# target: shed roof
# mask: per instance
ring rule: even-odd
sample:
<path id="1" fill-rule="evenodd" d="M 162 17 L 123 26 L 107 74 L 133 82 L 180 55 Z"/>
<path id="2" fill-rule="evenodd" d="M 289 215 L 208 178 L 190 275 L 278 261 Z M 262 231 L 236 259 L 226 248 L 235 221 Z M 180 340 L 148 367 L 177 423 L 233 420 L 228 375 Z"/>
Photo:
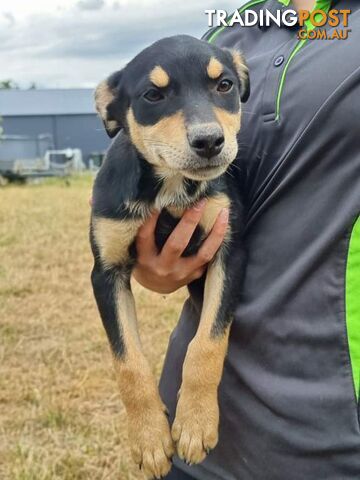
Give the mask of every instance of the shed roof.
<path id="1" fill-rule="evenodd" d="M 52 115 L 66 115 L 89 114 L 95 114 L 94 97 L 92 89 L 35 89 L 31 90 L 0 90 L 0 116 L 29 116 Z"/>

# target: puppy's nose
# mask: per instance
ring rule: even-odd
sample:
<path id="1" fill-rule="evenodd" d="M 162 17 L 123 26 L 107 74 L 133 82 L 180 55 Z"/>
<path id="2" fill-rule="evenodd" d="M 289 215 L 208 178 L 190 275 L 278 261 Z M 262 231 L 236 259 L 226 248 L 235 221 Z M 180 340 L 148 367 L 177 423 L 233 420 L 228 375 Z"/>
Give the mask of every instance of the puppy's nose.
<path id="1" fill-rule="evenodd" d="M 219 154 L 222 150 L 224 146 L 225 141 L 222 129 L 218 126 L 206 127 L 208 128 L 195 127 L 189 132 L 188 137 L 189 143 L 192 149 L 201 157 L 206 158 L 210 158 Z"/>

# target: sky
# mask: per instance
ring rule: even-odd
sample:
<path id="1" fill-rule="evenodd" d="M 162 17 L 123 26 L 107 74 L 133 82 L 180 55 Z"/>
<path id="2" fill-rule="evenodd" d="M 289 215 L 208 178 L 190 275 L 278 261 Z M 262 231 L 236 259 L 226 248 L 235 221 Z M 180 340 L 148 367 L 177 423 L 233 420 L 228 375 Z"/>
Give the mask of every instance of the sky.
<path id="1" fill-rule="evenodd" d="M 109 74 L 125 65 L 132 57 L 146 46 L 162 37 L 179 34 L 189 34 L 199 37 L 208 29 L 205 10 L 214 8 L 226 10 L 231 13 L 244 2 L 227 0 L 84 0 L 0 0 L 0 80 L 12 79 L 25 89 L 34 81 L 38 87 L 47 88 L 93 87 Z"/>

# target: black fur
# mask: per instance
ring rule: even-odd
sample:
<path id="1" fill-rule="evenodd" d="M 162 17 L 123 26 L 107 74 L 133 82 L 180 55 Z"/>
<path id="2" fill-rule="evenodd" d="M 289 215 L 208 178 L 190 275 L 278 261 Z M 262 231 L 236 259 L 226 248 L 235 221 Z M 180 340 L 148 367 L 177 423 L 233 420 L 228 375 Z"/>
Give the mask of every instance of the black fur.
<path id="1" fill-rule="evenodd" d="M 186 37 L 173 37 L 156 43 L 140 54 L 123 70 L 112 75 L 108 80 L 109 87 L 114 93 L 114 99 L 107 108 L 107 120 L 117 121 L 118 129 L 112 132 L 116 134 L 96 179 L 93 192 L 92 218 L 98 217 L 122 220 L 141 218 L 141 213 L 129 208 L 129 202 L 138 202 L 151 208 L 161 189 L 163 181 L 159 179 L 154 168 L 140 153 L 131 142 L 126 121 L 126 112 L 131 104 L 136 120 L 140 125 L 153 125 L 163 118 L 181 110 L 188 121 L 207 121 L 211 105 L 233 113 L 239 109 L 240 96 L 248 97 L 249 85 L 239 85 L 228 95 L 222 97 L 213 93 L 210 83 L 216 84 L 216 80 L 210 80 L 206 74 L 206 67 L 210 57 L 215 56 L 224 64 L 226 78 L 239 82 L 229 53 L 206 43 Z M 230 166 L 226 173 L 215 179 L 207 182 L 206 189 L 201 189 L 200 181 L 184 178 L 183 183 L 189 198 L 186 204 L 177 205 L 182 208 L 189 208 L 203 198 L 210 198 L 220 193 L 226 194 L 231 200 L 230 229 L 232 233 L 230 243 L 221 251 L 225 270 L 225 283 L 221 305 L 212 332 L 213 336 L 222 335 L 232 319 L 234 306 L 240 293 L 243 272 L 244 252 L 242 247 L 243 211 L 240 183 L 241 171 Z M 92 277 L 93 288 L 101 316 L 114 354 L 121 358 L 127 350 L 122 340 L 121 323 L 117 318 L 115 303 L 115 283 L 118 278 L 130 289 L 129 279 L 136 260 L 136 252 L 134 241 L 129 247 L 129 258 L 126 264 L 117 265 L 108 270 L 104 269 L 91 226 L 90 238 L 95 261 Z M 167 89 L 168 99 L 166 105 L 154 105 L 149 109 L 140 94 L 150 85 L 147 74 L 160 60 L 176 80 Z M 173 217 L 165 208 L 160 216 L 156 230 L 156 242 L 160 250 L 179 220 Z M 198 226 L 183 256 L 195 255 L 204 239 L 204 232 Z M 188 287 L 196 305 L 200 310 L 204 280 L 199 280 Z M 189 67 L 184 71 L 184 60 Z M 191 84 L 191 88 L 182 87 Z"/>

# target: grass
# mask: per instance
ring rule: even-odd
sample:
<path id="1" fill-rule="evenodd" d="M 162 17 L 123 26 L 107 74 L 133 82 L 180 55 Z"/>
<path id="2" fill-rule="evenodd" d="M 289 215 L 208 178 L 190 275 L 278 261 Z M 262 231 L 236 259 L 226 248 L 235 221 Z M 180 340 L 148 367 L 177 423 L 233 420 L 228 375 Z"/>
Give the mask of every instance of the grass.
<path id="1" fill-rule="evenodd" d="M 107 342 L 93 298 L 89 279 L 92 261 L 88 240 L 89 199 L 92 180 L 89 176 L 70 179 L 70 185 L 62 180 L 50 180 L 37 185 L 9 186 L 0 188 L 0 477 L 5 480 L 134 480 L 143 478 L 130 459 L 127 441 L 125 413 L 118 395 Z M 169 335 L 175 324 L 185 295 L 183 291 L 167 297 L 160 296 L 134 285 L 144 349 L 155 374 L 159 376 Z"/>

